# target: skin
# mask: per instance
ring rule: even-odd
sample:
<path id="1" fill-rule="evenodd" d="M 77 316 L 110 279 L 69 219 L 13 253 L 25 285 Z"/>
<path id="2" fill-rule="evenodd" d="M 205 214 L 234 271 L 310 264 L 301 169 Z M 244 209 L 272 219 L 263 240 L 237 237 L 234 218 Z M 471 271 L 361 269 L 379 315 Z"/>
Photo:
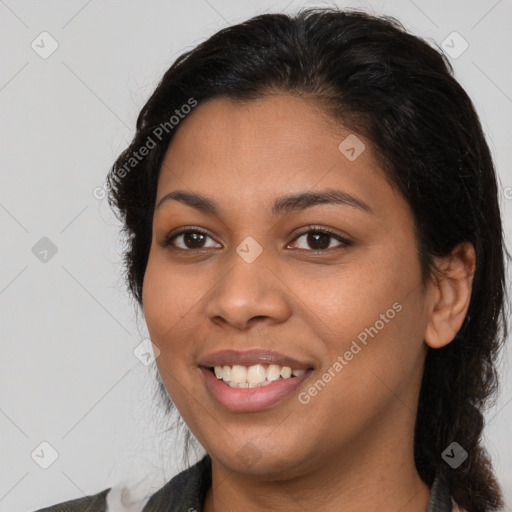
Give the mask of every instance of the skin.
<path id="1" fill-rule="evenodd" d="M 357 135 L 367 148 L 352 162 L 337 147 L 351 132 L 329 117 L 315 101 L 284 94 L 242 103 L 219 97 L 197 106 L 179 126 L 162 164 L 156 200 L 177 189 L 209 196 L 219 203 L 221 215 L 208 214 L 175 200 L 166 201 L 154 212 L 153 237 L 143 288 L 144 313 L 152 342 L 162 351 L 155 361 L 167 391 L 192 432 L 212 458 L 212 485 L 205 502 L 205 511 L 290 511 L 305 510 L 340 511 L 426 511 L 430 490 L 416 472 L 413 455 L 413 431 L 426 347 L 440 348 L 451 341 L 463 322 L 470 299 L 475 257 L 471 244 L 462 244 L 453 251 L 453 258 L 436 260 L 444 276 L 422 288 L 412 211 L 401 195 L 388 184 L 367 139 Z M 227 411 L 208 393 L 197 359 L 218 350 L 268 348 L 314 364 L 314 372 L 295 393 L 264 411 L 245 413 Z M 274 219 L 270 213 L 274 200 L 286 194 L 327 189 L 343 190 L 367 203 L 375 214 L 342 204 L 321 204 Z M 365 328 L 372 326 L 397 301 L 403 308 L 365 345 L 307 405 L 298 401 L 298 393 L 306 390 L 326 372 Z M 250 235 L 264 250 L 253 263 L 247 263 L 235 250 Z M 191 225 L 209 233 L 198 241 L 180 235 L 173 240 L 176 251 L 162 245 L 166 236 Z M 346 246 L 333 237 L 318 241 L 298 231 L 311 225 L 332 230 L 353 244 Z M 251 464 L 237 455 L 249 449 L 257 461 Z"/>

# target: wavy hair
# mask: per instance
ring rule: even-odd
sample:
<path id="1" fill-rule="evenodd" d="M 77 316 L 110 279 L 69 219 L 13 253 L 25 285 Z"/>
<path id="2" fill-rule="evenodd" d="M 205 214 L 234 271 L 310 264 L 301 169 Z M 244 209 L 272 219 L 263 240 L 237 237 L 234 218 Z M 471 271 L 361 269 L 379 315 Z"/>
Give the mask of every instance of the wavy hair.
<path id="1" fill-rule="evenodd" d="M 136 132 L 130 145 L 118 156 L 107 177 L 108 199 L 122 223 L 126 241 L 124 260 L 128 289 L 142 307 L 142 285 L 150 248 L 157 182 L 163 157 L 176 130 L 171 118 L 188 111 L 183 106 L 217 97 L 248 101 L 283 92 L 319 101 L 330 115 L 347 128 L 370 139 L 388 182 L 403 195 L 413 212 L 424 284 L 436 274 L 433 257 L 446 256 L 461 241 L 470 241 L 476 250 L 476 267 L 469 310 L 458 333 L 448 345 L 438 349 L 427 348 L 414 434 L 414 459 L 420 478 L 431 487 L 436 473 L 449 482 L 451 496 L 457 504 L 469 512 L 500 510 L 504 502 L 489 456 L 481 442 L 484 423 L 483 409 L 498 391 L 497 359 L 507 334 L 505 271 L 505 248 L 498 196 L 497 179 L 491 155 L 477 114 L 469 96 L 453 76 L 453 68 L 440 49 L 407 32 L 396 18 L 334 8 L 305 9 L 294 15 L 264 14 L 221 30 L 191 50 L 182 54 L 168 69 L 137 118 Z M 455 440 L 470 454 L 458 469 L 451 469 L 440 455 Z M 149 148 L 144 157 L 133 159 L 143 146 Z"/>

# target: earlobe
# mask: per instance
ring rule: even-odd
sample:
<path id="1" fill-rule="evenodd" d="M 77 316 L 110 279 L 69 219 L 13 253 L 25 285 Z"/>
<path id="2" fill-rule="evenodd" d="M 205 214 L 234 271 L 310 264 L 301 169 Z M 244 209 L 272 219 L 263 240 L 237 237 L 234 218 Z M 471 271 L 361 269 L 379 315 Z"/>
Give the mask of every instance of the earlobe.
<path id="1" fill-rule="evenodd" d="M 476 255 L 473 245 L 469 242 L 462 242 L 454 248 L 449 256 L 437 259 L 436 264 L 439 270 L 439 276 L 431 283 L 429 310 L 429 316 L 424 339 L 426 344 L 433 348 L 441 348 L 452 341 L 461 327 L 467 312 L 471 298 L 472 286 L 476 265 Z"/>

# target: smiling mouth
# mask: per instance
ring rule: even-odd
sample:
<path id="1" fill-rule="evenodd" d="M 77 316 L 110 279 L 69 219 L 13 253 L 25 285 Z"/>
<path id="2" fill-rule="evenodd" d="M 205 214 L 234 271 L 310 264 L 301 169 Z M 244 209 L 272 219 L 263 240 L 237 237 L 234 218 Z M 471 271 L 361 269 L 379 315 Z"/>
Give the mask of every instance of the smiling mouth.
<path id="1" fill-rule="evenodd" d="M 216 378 L 232 388 L 254 388 L 268 385 L 279 380 L 287 380 L 302 376 L 307 371 L 311 370 L 314 368 L 303 369 L 293 369 L 288 366 L 282 366 L 274 364 L 256 364 L 251 366 L 237 365 L 229 365 L 217 366 L 206 368 L 217 377 Z"/>

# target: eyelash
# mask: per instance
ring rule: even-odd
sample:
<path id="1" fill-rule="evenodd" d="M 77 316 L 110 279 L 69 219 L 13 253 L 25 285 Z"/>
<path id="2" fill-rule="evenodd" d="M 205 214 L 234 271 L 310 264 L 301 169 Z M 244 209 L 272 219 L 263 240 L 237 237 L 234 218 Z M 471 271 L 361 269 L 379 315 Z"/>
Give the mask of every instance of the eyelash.
<path id="1" fill-rule="evenodd" d="M 318 250 L 297 249 L 299 250 L 308 252 L 312 254 L 323 254 L 334 249 L 347 247 L 352 245 L 352 242 L 346 239 L 326 228 L 321 228 L 317 226 L 309 226 L 295 236 L 293 243 L 302 236 L 306 234 L 312 233 L 328 235 L 341 243 L 341 245 L 333 248 Z M 186 249 L 180 248 L 173 245 L 173 240 L 181 235 L 193 233 L 198 233 L 209 237 L 213 239 L 207 232 L 201 229 L 190 226 L 174 234 L 166 236 L 162 243 L 162 247 L 168 247 L 171 249 L 176 251 L 191 252 L 208 250 L 208 248 Z"/>

